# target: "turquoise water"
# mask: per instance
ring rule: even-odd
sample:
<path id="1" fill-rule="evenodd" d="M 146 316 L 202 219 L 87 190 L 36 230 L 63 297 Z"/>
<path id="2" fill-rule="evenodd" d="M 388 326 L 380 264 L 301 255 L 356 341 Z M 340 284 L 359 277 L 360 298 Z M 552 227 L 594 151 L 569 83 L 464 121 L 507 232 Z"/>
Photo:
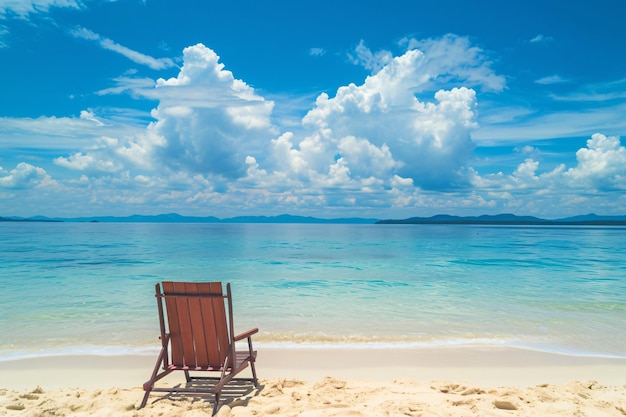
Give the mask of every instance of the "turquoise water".
<path id="1" fill-rule="evenodd" d="M 157 350 L 158 327 L 154 285 L 161 280 L 218 280 L 232 282 L 237 330 L 260 327 L 257 346 L 389 346 L 490 345 L 515 346 L 561 353 L 626 357 L 626 228 L 614 227 L 526 227 L 447 225 L 199 224 L 97 223 L 0 223 L 0 359 L 66 353 L 127 353 Z"/>

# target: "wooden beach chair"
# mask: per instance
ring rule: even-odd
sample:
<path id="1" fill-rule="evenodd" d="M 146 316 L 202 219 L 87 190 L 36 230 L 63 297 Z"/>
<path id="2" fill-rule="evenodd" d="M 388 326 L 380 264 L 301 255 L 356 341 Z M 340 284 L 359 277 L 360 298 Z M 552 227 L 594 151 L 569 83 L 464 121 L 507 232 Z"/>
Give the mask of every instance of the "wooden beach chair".
<path id="1" fill-rule="evenodd" d="M 159 316 L 162 347 L 152 374 L 149 380 L 142 385 L 146 392 L 139 408 L 144 408 L 151 392 L 183 393 L 205 395 L 210 394 L 214 395 L 213 416 L 217 412 L 222 388 L 231 381 L 251 381 L 257 388 L 258 382 L 255 367 L 256 351 L 253 350 L 251 336 L 258 332 L 258 327 L 234 336 L 232 302 L 230 284 L 226 284 L 226 290 L 224 294 L 221 282 L 200 283 L 178 282 L 163 282 L 162 287 L 156 283 L 156 294 Z M 184 371 L 187 385 L 169 388 L 154 388 L 156 382 L 174 371 Z M 249 365 L 251 366 L 252 378 L 233 378 Z M 247 348 L 237 352 L 235 342 L 247 339 Z M 214 376 L 195 376 L 199 373 Z"/>

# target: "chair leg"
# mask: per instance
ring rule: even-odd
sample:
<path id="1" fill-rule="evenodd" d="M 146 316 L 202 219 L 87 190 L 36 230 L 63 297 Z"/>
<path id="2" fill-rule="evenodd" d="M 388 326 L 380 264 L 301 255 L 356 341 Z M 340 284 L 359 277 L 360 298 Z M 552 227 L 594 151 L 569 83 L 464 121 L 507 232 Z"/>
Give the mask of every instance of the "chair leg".
<path id="1" fill-rule="evenodd" d="M 216 415 L 219 408 L 219 401 L 220 393 L 218 392 L 216 393 L 215 394 L 214 407 L 213 409 L 212 416 L 214 416 Z"/>
<path id="2" fill-rule="evenodd" d="M 147 403 L 150 392 L 150 390 L 149 390 L 145 392 L 143 399 L 138 409 L 140 409 L 144 408 Z"/>
<path id="3" fill-rule="evenodd" d="M 253 377 L 253 383 L 255 387 L 258 387 L 258 380 L 255 367 L 255 361 L 253 360 L 249 362 L 251 363 L 250 364 Z"/>
<path id="4" fill-rule="evenodd" d="M 163 346 L 158 357 L 152 373 L 149 380 L 143 384 L 143 388 L 146 392 L 142 401 L 140 405 L 139 409 L 143 408 L 146 404 L 150 393 L 153 388 L 156 381 L 169 373 L 169 371 L 166 371 L 160 374 L 158 373 L 160 365 L 163 363 L 164 358 L 166 354 L 166 348 L 167 347 Z"/>

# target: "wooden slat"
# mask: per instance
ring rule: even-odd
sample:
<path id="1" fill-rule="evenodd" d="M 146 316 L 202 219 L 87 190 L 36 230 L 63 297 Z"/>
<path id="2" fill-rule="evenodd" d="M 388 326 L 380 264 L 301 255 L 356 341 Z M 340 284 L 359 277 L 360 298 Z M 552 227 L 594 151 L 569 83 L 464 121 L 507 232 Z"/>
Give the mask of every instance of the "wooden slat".
<path id="1" fill-rule="evenodd" d="M 173 298 L 169 298 L 165 297 L 164 301 L 166 306 L 168 325 L 170 335 L 171 349 L 171 360 L 173 365 L 180 366 L 184 366 L 181 334 L 179 324 L 179 320 L 176 305 L 176 300 Z M 163 282 L 163 294 L 170 294 L 174 292 L 174 286 L 173 282 Z"/>
<path id="2" fill-rule="evenodd" d="M 183 360 L 183 365 L 188 366 L 195 366 L 195 350 L 191 325 L 191 321 L 189 307 L 189 298 L 183 297 L 175 297 L 175 303 L 178 319 L 178 325 L 180 329 L 180 338 L 182 346 Z M 184 293 L 186 288 L 186 283 L 174 282 L 173 287 L 175 293 Z"/>
<path id="3" fill-rule="evenodd" d="M 229 341 L 229 332 L 224 304 L 224 299 L 220 297 L 219 299 L 215 299 L 213 303 L 213 309 L 215 324 L 217 331 L 217 343 L 219 351 L 219 360 L 221 364 L 223 364 L 228 353 Z M 218 282 L 210 283 L 212 291 L 218 291 L 222 292 L 222 285 Z"/>
<path id="4" fill-rule="evenodd" d="M 214 311 L 213 307 L 215 302 L 222 299 L 222 290 L 221 283 L 214 283 L 219 285 L 214 285 L 211 283 L 201 283 L 199 289 L 202 293 L 209 294 L 215 294 L 217 297 L 207 297 L 201 299 L 202 321 L 204 327 L 204 331 L 206 339 L 207 351 L 207 366 L 216 367 L 221 367 L 223 364 L 220 359 L 219 348 L 217 337 L 217 328 L 219 324 L 215 321 Z"/>
<path id="5" fill-rule="evenodd" d="M 205 332 L 205 327 L 203 323 L 202 300 L 200 297 L 192 297 L 188 298 L 190 318 L 190 323 L 192 332 L 193 344 L 195 348 L 195 356 L 193 365 L 196 367 L 208 366 L 207 339 Z M 202 284 L 196 283 L 186 283 L 185 294 L 202 294 Z M 189 362 L 186 363 L 191 366 Z"/>

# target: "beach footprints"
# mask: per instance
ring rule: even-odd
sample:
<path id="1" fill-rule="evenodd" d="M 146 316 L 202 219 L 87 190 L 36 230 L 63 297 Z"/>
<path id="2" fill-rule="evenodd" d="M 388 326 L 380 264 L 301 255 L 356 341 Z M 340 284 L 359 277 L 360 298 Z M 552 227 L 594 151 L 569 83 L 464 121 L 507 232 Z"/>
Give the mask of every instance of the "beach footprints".
<path id="1" fill-rule="evenodd" d="M 486 392 L 480 388 L 474 387 L 469 387 L 465 385 L 452 383 L 441 383 L 439 384 L 433 384 L 430 388 L 437 390 L 442 393 L 447 394 L 457 394 L 462 396 L 473 395 L 478 395 L 483 394 Z"/>
<path id="2" fill-rule="evenodd" d="M 465 407 L 475 415 L 480 415 L 487 410 L 492 409 L 510 411 L 517 411 L 519 408 L 516 402 L 520 399 L 515 392 L 492 390 L 486 391 L 481 388 L 452 383 L 438 383 L 431 385 L 431 389 L 446 395 L 451 395 L 454 397 L 450 401 L 454 407 Z"/>
<path id="3" fill-rule="evenodd" d="M 361 389 L 353 390 L 345 380 L 331 377 L 326 377 L 315 383 L 311 384 L 296 380 L 282 379 L 262 382 L 264 386 L 257 397 L 251 399 L 250 404 L 263 412 L 258 415 L 273 416 L 324 417 L 356 417 L 373 415 L 362 408 L 368 394 Z"/>
<path id="4" fill-rule="evenodd" d="M 40 394 L 43 394 L 43 390 L 39 387 L 27 393 L 21 394 L 12 391 L 8 391 L 5 389 L 0 390 L 0 403 L 2 403 L 4 409 L 10 412 L 25 411 L 29 405 L 36 405 L 35 401 L 40 400 Z M 14 413 L 10 413 L 6 415 L 18 415 Z M 0 415 L 5 415 L 1 410 Z"/>

